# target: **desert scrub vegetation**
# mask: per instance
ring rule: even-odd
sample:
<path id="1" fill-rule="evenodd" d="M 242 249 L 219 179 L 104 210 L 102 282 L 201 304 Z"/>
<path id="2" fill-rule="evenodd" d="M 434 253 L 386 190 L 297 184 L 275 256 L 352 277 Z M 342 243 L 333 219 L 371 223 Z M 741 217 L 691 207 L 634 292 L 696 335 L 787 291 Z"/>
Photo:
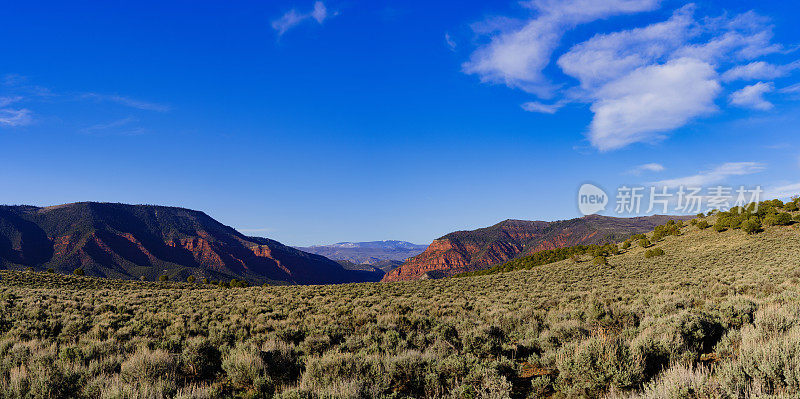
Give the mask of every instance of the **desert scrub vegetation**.
<path id="1" fill-rule="evenodd" d="M 286 286 L 242 287 L 238 284 L 122 281 L 42 272 L 0 271 L 0 398 L 539 398 L 595 398 L 599 397 L 702 398 L 797 397 L 800 392 L 800 232 L 795 225 L 766 226 L 754 236 L 732 228 L 720 233 L 686 226 L 677 235 L 632 237 L 623 252 L 615 245 L 552 252 L 501 273 L 411 282 L 350 284 L 337 286 Z M 642 249 L 637 242 L 645 237 L 656 245 Z M 647 259 L 646 254 L 656 248 L 665 254 Z M 594 265 L 595 257 L 607 258 L 608 262 Z M 718 214 L 703 219 L 715 223 Z"/>

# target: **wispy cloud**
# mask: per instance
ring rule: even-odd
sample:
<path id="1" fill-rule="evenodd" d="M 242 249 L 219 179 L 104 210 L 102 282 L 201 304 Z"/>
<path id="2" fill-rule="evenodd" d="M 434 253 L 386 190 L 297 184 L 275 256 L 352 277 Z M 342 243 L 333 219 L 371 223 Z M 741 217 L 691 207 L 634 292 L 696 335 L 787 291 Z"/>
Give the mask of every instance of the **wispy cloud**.
<path id="1" fill-rule="evenodd" d="M 14 103 L 21 101 L 23 98 L 20 96 L 14 96 L 10 97 L 0 97 L 0 107 L 5 107 Z"/>
<path id="2" fill-rule="evenodd" d="M 759 110 L 769 110 L 775 106 L 765 99 L 764 95 L 773 91 L 774 91 L 774 85 L 770 83 L 759 82 L 755 84 L 747 86 L 731 94 L 730 99 L 731 104 L 741 107 Z"/>
<path id="3" fill-rule="evenodd" d="M 82 106 L 89 102 L 115 104 L 141 111 L 166 112 L 172 109 L 169 105 L 141 100 L 117 94 L 104 94 L 92 92 L 80 93 L 63 93 L 41 86 L 34 84 L 25 76 L 16 74 L 7 74 L 0 76 L 0 90 L 3 94 L 0 98 L 0 127 L 18 127 L 28 125 L 34 122 L 34 114 L 38 120 L 42 118 L 41 111 L 37 111 L 37 107 L 44 104 L 76 103 Z M 136 126 L 123 126 L 138 120 L 131 117 L 108 123 L 96 123 L 79 131 L 83 133 L 107 134 L 115 128 L 125 128 L 116 130 L 113 134 L 122 134 L 133 135 L 145 133 L 146 129 Z M 79 121 L 78 124 L 89 124 L 85 121 Z M 63 115 L 57 119 L 65 119 Z"/>
<path id="4" fill-rule="evenodd" d="M 498 83 L 523 90 L 545 101 L 529 101 L 522 105 L 524 110 L 554 114 L 565 103 L 589 103 L 594 117 L 589 127 L 588 138 L 592 146 L 601 151 L 615 150 L 637 143 L 657 142 L 694 120 L 718 112 L 716 101 L 725 90 L 723 84 L 736 80 L 769 79 L 787 76 L 800 66 L 799 62 L 782 65 L 769 64 L 756 58 L 784 51 L 784 46 L 772 42 L 772 28 L 768 19 L 751 12 L 735 15 L 724 14 L 719 17 L 695 16 L 697 7 L 691 4 L 677 9 L 669 19 L 637 28 L 599 34 L 573 45 L 562 55 L 555 54 L 565 33 L 580 24 L 612 16 L 652 10 L 659 6 L 659 1 L 532 0 L 521 4 L 534 15 L 526 19 L 492 18 L 475 25 L 475 32 L 489 37 L 489 42 L 478 47 L 463 67 L 465 73 L 477 75 L 485 82 Z M 575 79 L 576 83 L 547 76 L 545 70 L 554 60 L 563 73 Z M 764 109 L 769 103 L 762 98 L 762 102 L 751 102 L 749 106 Z M 764 95 L 766 86 L 756 86 L 759 95 Z M 750 88 L 750 101 L 759 98 Z M 743 106 L 746 100 L 742 99 L 731 104 Z M 722 77 L 719 70 L 726 70 Z"/>
<path id="5" fill-rule="evenodd" d="M 630 175 L 638 176 L 646 172 L 663 172 L 666 168 L 662 165 L 658 163 L 649 163 L 637 166 L 624 173 Z"/>
<path id="6" fill-rule="evenodd" d="M 0 110 L 0 125 L 3 125 L 11 127 L 15 127 L 27 125 L 32 122 L 32 112 L 27 109 L 16 109 L 4 108 Z"/>
<path id="7" fill-rule="evenodd" d="M 775 187 L 766 188 L 763 198 L 768 199 L 787 199 L 796 196 L 800 195 L 800 181 L 799 183 L 788 184 Z"/>
<path id="8" fill-rule="evenodd" d="M 163 104 L 139 100 L 124 96 L 118 95 L 113 95 L 94 93 L 86 93 L 79 96 L 84 99 L 90 99 L 103 102 L 110 102 L 119 104 L 124 106 L 141 110 L 160 112 L 168 112 L 171 108 L 170 106 Z"/>
<path id="9" fill-rule="evenodd" d="M 693 175 L 653 182 L 648 184 L 658 187 L 677 187 L 681 186 L 690 187 L 702 187 L 720 183 L 733 176 L 740 176 L 753 174 L 763 171 L 766 167 L 764 164 L 756 162 L 732 162 L 723 164 L 712 169 L 698 173 Z"/>
<path id="10" fill-rule="evenodd" d="M 561 108 L 566 104 L 563 102 L 558 102 L 551 104 L 547 104 L 536 101 L 522 103 L 521 107 L 525 110 L 529 112 L 536 112 L 540 113 L 553 114 L 557 112 Z"/>
<path id="11" fill-rule="evenodd" d="M 744 65 L 736 66 L 722 74 L 722 80 L 726 81 L 745 80 L 770 80 L 787 76 L 793 71 L 800 68 L 800 61 L 796 61 L 785 65 L 777 65 L 761 61 L 757 61 Z"/>
<path id="12" fill-rule="evenodd" d="M 25 100 L 24 96 L 17 94 L 11 94 L 0 97 L 0 126 L 11 127 L 18 127 L 31 124 L 33 120 L 33 112 L 27 108 L 18 106 L 10 107 L 13 105 L 21 102 Z M 19 86 L 25 82 L 23 76 L 7 74 L 0 79 L 0 85 L 8 92 L 23 91 Z"/>
<path id="13" fill-rule="evenodd" d="M 445 42 L 451 51 L 455 51 L 457 47 L 457 44 L 453 39 L 449 33 L 445 33 Z"/>
<path id="14" fill-rule="evenodd" d="M 139 120 L 133 117 L 124 118 L 105 123 L 100 123 L 81 129 L 80 132 L 86 134 L 107 135 L 130 136 L 145 134 L 147 130 L 141 127 L 135 125 Z"/>
<path id="15" fill-rule="evenodd" d="M 325 4 L 321 1 L 315 1 L 312 11 L 305 13 L 300 13 L 294 9 L 287 12 L 280 18 L 272 22 L 272 28 L 277 32 L 278 36 L 281 36 L 291 29 L 306 21 L 313 20 L 321 25 L 328 18 L 337 13 L 330 14 Z"/>

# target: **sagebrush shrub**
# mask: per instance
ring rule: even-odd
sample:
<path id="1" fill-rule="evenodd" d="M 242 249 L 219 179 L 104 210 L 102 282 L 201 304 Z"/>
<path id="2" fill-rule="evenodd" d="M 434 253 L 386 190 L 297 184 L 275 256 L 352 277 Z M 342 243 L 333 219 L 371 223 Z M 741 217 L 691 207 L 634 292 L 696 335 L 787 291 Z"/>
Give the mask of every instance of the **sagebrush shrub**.
<path id="1" fill-rule="evenodd" d="M 625 389 L 637 385 L 643 377 L 643 368 L 641 362 L 633 356 L 629 347 L 625 342 L 617 338 L 603 335 L 592 337 L 577 344 L 566 345 L 559 352 L 556 364 L 559 372 L 556 384 L 561 390 L 569 394 L 590 397 L 598 397 L 612 389 Z"/>
<path id="2" fill-rule="evenodd" d="M 273 384 L 272 381 L 266 373 L 266 366 L 262 357 L 262 353 L 255 345 L 239 343 L 233 348 L 223 357 L 222 364 L 222 368 L 232 383 L 239 389 L 252 389 L 258 392 L 265 393 L 272 393 Z"/>
<path id="3" fill-rule="evenodd" d="M 193 378 L 200 379 L 212 379 L 217 373 L 221 371 L 222 356 L 218 348 L 214 345 L 206 337 L 197 337 L 187 341 L 182 353 L 184 367 L 186 370 L 185 374 Z"/>
<path id="4" fill-rule="evenodd" d="M 120 373 L 124 380 L 131 382 L 154 382 L 158 380 L 169 380 L 175 378 L 178 368 L 178 362 L 175 356 L 163 350 L 151 350 L 147 348 L 141 348 L 122 363 Z"/>

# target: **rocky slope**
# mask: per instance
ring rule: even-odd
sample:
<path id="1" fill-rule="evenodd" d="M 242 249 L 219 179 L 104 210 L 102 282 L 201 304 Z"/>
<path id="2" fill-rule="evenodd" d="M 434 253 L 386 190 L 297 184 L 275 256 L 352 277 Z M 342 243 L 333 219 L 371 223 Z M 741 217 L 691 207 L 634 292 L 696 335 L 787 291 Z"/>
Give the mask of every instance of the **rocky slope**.
<path id="1" fill-rule="evenodd" d="M 190 275 L 200 278 L 219 279 L 246 279 L 254 283 L 269 282 L 283 282 L 301 284 L 317 284 L 340 283 L 374 280 L 373 274 L 343 269 L 341 265 L 322 256 L 307 253 L 265 238 L 247 237 L 230 227 L 223 225 L 202 212 L 172 207 L 86 202 L 42 208 L 30 206 L 0 206 L 0 266 L 8 268 L 33 267 L 37 269 L 52 268 L 59 272 L 70 273 L 80 267 L 89 275 L 118 278 L 145 278 L 151 280 L 165 274 L 174 279 L 184 279 Z"/>
<path id="2" fill-rule="evenodd" d="M 358 264 L 366 264 L 375 265 L 383 261 L 404 261 L 408 258 L 420 254 L 425 250 L 427 246 L 415 244 L 409 242 L 392 240 L 387 240 L 383 241 L 359 242 L 344 242 L 328 245 L 318 245 L 307 247 L 295 247 L 306 252 L 317 254 L 335 260 L 343 260 Z"/>
<path id="3" fill-rule="evenodd" d="M 443 277 L 469 271 L 484 269 L 503 262 L 538 251 L 584 244 L 593 244 L 620 241 L 632 235 L 653 230 L 655 226 L 663 224 L 670 219 L 688 219 L 688 217 L 665 216 L 661 215 L 631 218 L 618 218 L 594 215 L 580 218 L 553 222 L 514 220 L 507 220 L 490 227 L 469 231 L 460 231 L 451 233 L 433 241 L 423 253 L 411 258 L 401 266 L 389 272 L 383 277 L 382 281 L 396 281 Z"/>

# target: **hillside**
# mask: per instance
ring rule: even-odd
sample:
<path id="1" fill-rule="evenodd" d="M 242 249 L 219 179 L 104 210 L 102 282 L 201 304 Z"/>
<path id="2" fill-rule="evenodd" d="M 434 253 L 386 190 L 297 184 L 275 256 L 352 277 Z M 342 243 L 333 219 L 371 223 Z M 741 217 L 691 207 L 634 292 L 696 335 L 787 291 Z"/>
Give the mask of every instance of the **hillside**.
<path id="1" fill-rule="evenodd" d="M 121 391 L 135 397 L 279 397 L 542 398 L 780 398 L 799 397 L 800 384 L 793 374 L 800 366 L 800 224 L 769 226 L 753 235 L 732 227 L 720 232 L 688 223 L 676 233 L 657 240 L 648 232 L 651 247 L 633 246 L 597 265 L 590 255 L 510 272 L 470 277 L 376 284 L 231 288 L 202 284 L 121 281 L 43 273 L 0 271 L 0 350 L 0 391 L 12 397 L 112 397 Z M 653 249 L 664 250 L 663 256 L 645 257 Z M 717 215 L 704 220 L 717 226 Z"/>
<path id="2" fill-rule="evenodd" d="M 196 278 L 223 279 L 245 279 L 256 283 L 276 281 L 303 284 L 342 283 L 357 281 L 368 281 L 372 278 L 359 271 L 348 271 L 329 259 L 292 248 L 270 239 L 245 236 L 233 229 L 218 222 L 202 212 L 180 208 L 144 205 L 131 205 L 87 202 L 41 208 L 29 206 L 0 206 L 0 265 L 9 268 L 33 267 L 38 270 L 50 268 L 62 273 L 70 273 L 79 268 L 89 275 L 114 278 L 156 279 L 163 275 L 182 280 L 193 274 Z"/>
<path id="3" fill-rule="evenodd" d="M 410 257 L 420 254 L 426 249 L 426 245 L 419 245 L 403 241 L 388 240 L 384 241 L 358 242 L 344 242 L 328 245 L 318 245 L 307 247 L 295 247 L 306 252 L 317 254 L 335 260 L 343 260 L 358 264 L 367 264 L 374 265 L 382 261 L 403 261 Z"/>
<path id="4" fill-rule="evenodd" d="M 432 275 L 442 277 L 470 271 L 485 269 L 497 264 L 522 256 L 539 251 L 584 244 L 594 244 L 619 241 L 632 235 L 649 231 L 671 219 L 686 220 L 687 217 L 658 215 L 646 217 L 620 218 L 591 215 L 586 217 L 554 222 L 514 220 L 507 220 L 490 227 L 469 231 L 460 231 L 451 233 L 433 241 L 423 253 L 410 259 L 402 265 L 384 276 L 383 281 L 413 280 Z"/>

